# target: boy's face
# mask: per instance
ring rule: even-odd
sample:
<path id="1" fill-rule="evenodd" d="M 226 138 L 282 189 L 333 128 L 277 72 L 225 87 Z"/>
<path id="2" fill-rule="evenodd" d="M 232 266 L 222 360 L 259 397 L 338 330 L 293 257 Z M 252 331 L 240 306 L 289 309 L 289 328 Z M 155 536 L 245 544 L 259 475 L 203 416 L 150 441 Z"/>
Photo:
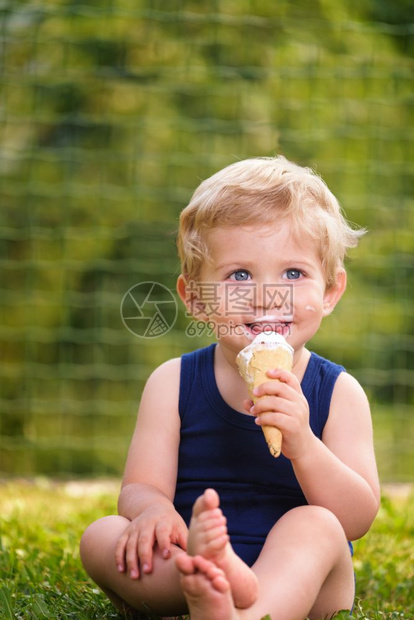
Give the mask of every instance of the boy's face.
<path id="1" fill-rule="evenodd" d="M 345 287 L 345 275 L 342 271 L 343 285 L 326 291 L 325 278 L 315 242 L 306 236 L 297 242 L 290 231 L 289 223 L 285 222 L 276 227 L 253 226 L 224 228 L 215 228 L 206 236 L 211 260 L 204 262 L 198 283 L 191 283 L 194 305 L 199 319 L 210 322 L 221 344 L 236 354 L 260 332 L 271 329 L 283 335 L 296 351 L 300 350 L 316 333 L 324 316 L 330 313 L 339 299 Z"/>

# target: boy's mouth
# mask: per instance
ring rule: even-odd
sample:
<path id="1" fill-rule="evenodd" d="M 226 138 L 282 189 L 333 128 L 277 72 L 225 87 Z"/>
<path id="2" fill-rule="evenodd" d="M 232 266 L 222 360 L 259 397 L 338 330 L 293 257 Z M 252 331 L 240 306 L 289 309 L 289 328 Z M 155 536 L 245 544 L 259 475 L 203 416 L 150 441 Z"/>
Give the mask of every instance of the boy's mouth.
<path id="1" fill-rule="evenodd" d="M 244 324 L 247 336 L 250 338 L 254 338 L 259 334 L 266 332 L 274 332 L 286 337 L 290 335 L 292 322 L 292 317 L 288 317 L 281 319 L 273 315 L 265 315 L 267 316 L 260 317 L 251 322 L 247 322 Z"/>

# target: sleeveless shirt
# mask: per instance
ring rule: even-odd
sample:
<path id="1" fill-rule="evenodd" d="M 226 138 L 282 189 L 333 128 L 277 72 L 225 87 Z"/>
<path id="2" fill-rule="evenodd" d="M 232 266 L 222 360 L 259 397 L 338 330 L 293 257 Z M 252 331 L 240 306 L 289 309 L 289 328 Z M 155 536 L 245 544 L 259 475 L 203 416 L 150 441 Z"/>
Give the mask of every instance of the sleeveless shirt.
<path id="1" fill-rule="evenodd" d="M 290 509 L 307 503 L 296 478 L 290 460 L 281 455 L 276 459 L 270 454 L 261 428 L 256 425 L 253 416 L 236 411 L 225 402 L 218 389 L 214 373 L 214 354 L 216 343 L 182 356 L 179 401 L 179 411 L 181 423 L 177 481 L 174 505 L 188 526 L 194 501 L 207 488 L 214 488 L 220 496 L 220 504 L 227 521 L 229 536 L 236 553 L 249 565 L 253 564 L 259 554 L 268 533 L 277 520 Z M 346 369 L 312 352 L 300 386 L 309 404 L 311 429 L 320 440 L 328 416 L 333 389 L 338 376 Z"/>

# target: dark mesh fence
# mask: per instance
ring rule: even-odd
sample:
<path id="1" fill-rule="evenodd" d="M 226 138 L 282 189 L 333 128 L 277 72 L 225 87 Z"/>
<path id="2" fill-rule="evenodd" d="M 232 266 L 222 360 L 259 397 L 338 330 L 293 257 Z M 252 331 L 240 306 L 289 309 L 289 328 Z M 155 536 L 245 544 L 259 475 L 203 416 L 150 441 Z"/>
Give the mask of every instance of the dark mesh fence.
<path id="1" fill-rule="evenodd" d="M 349 286 L 345 298 L 310 346 L 346 367 L 358 377 L 371 399 L 379 464 L 382 480 L 412 480 L 414 443 L 413 402 L 413 250 L 414 246 L 413 153 L 413 20 L 408 2 L 355 2 L 332 0 L 320 4 L 264 1 L 148 2 L 141 0 L 52 1 L 20 2 L 3 0 L 0 4 L 0 169 L 1 327 L 0 472 L 4 475 L 60 475 L 121 474 L 143 384 L 151 371 L 164 360 L 207 343 L 203 329 L 188 330 L 189 321 L 180 305 L 175 318 L 175 280 L 179 272 L 174 241 L 178 215 L 201 179 L 239 158 L 279 153 L 318 170 L 339 199 L 349 218 L 370 230 L 348 262 Z M 134 297 L 126 293 L 134 286 L 141 296 L 159 295 L 170 313 L 155 316 L 151 326 L 134 318 Z M 156 289 L 140 286 L 145 282 L 156 283 Z"/>

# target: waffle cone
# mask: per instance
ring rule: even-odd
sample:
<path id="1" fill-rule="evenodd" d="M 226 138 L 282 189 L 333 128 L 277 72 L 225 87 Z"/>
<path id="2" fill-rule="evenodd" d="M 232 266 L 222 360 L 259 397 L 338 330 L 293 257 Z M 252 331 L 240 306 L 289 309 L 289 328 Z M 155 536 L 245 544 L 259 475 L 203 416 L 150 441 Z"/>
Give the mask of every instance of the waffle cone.
<path id="1" fill-rule="evenodd" d="M 243 349 L 239 354 L 236 360 L 241 375 L 245 381 L 251 398 L 255 403 L 258 399 L 252 395 L 253 390 L 264 382 L 271 381 L 267 376 L 267 371 L 271 369 L 285 369 L 291 372 L 293 360 L 291 351 L 286 347 L 279 345 L 273 347 L 260 345 L 252 346 L 251 355 L 245 355 Z M 282 438 L 282 434 L 280 430 L 273 426 L 263 426 L 262 428 L 270 453 L 276 458 L 281 454 Z"/>

